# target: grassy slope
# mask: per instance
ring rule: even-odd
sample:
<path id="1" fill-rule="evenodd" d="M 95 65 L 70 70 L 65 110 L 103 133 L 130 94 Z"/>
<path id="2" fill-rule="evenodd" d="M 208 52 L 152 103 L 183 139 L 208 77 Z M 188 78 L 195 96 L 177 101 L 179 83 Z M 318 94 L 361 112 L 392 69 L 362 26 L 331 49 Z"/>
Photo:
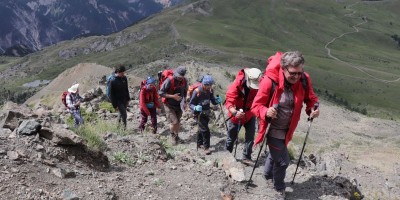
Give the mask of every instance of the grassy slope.
<path id="1" fill-rule="evenodd" d="M 333 55 L 342 60 L 360 66 L 370 74 L 382 79 L 394 79 L 399 77 L 400 71 L 398 64 L 400 60 L 399 50 L 390 36 L 394 34 L 400 35 L 399 11 L 400 1 L 391 1 L 365 4 L 359 3 L 354 5 L 349 10 L 349 5 L 356 1 L 347 1 L 343 3 L 337 3 L 333 0 L 318 0 L 299 1 L 291 0 L 283 1 L 261 0 L 248 1 L 234 0 L 215 0 L 210 2 L 213 8 L 211 16 L 204 16 L 194 12 L 188 13 L 182 16 L 180 11 L 171 9 L 115 34 L 108 36 L 98 36 L 69 41 L 50 47 L 21 60 L 28 61 L 28 66 L 34 71 L 47 66 L 38 76 L 34 76 L 12 83 L 13 87 L 18 84 L 32 80 L 53 78 L 65 69 L 71 67 L 80 62 L 95 62 L 106 66 L 110 66 L 116 63 L 124 63 L 131 64 L 135 67 L 160 59 L 169 59 L 178 60 L 195 59 L 203 61 L 223 63 L 227 65 L 243 65 L 263 68 L 266 58 L 276 51 L 299 50 L 305 54 L 307 63 L 306 69 L 312 76 L 315 88 L 328 92 L 346 100 L 355 106 L 366 107 L 371 115 L 387 118 L 400 118 L 400 105 L 396 104 L 400 96 L 398 92 L 400 88 L 400 82 L 386 83 L 374 80 L 370 77 L 345 63 L 339 62 L 329 58 L 324 48 L 325 44 L 343 33 L 354 31 L 351 26 L 362 22 L 361 16 L 368 16 L 369 22 L 360 26 L 361 32 L 345 36 L 329 46 Z M 142 31 L 147 27 L 157 27 L 155 31 L 142 40 L 116 49 L 112 51 L 88 54 L 65 60 L 58 57 L 58 52 L 64 49 L 88 47 L 93 43 L 100 40 L 112 41 L 119 36 Z M 186 45 L 200 45 L 223 52 L 219 54 L 199 52 L 187 50 Z M 172 22 L 179 33 L 179 37 L 175 40 L 171 30 Z M 343 16 L 353 11 L 357 12 L 351 17 Z M 5 64 L 0 63 L 0 69 L 6 68 Z M 185 52 L 185 57 L 181 56 L 181 52 Z M 11 58 L 10 63 L 17 62 Z"/>
<path id="2" fill-rule="evenodd" d="M 331 94 L 348 101 L 354 106 L 367 109 L 371 115 L 387 118 L 398 118 L 400 114 L 400 107 L 396 102 L 400 98 L 400 94 L 396 91 L 400 90 L 400 82 L 388 83 L 377 81 L 364 73 L 344 63 L 333 60 L 327 56 L 327 52 L 324 48 L 325 44 L 343 33 L 355 31 L 351 26 L 362 22 L 362 16 L 367 16 L 370 21 L 359 28 L 360 32 L 347 35 L 329 46 L 333 55 L 342 60 L 364 68 L 366 72 L 381 79 L 392 80 L 400 78 L 400 69 L 398 65 L 400 58 L 399 50 L 389 36 L 400 32 L 399 15 L 395 10 L 400 6 L 399 2 L 384 2 L 364 4 L 358 3 L 349 8 L 350 2 L 340 3 L 333 1 L 308 1 L 260 1 L 235 1 L 226 7 L 226 1 L 214 1 L 213 5 L 214 9 L 212 16 L 201 18 L 182 18 L 177 23 L 186 40 L 208 45 L 238 54 L 243 53 L 264 59 L 275 51 L 298 50 L 302 51 L 305 55 L 307 62 L 306 70 L 312 75 L 314 86 L 322 91 L 326 90 Z M 349 17 L 343 15 L 357 11 L 353 16 Z"/>

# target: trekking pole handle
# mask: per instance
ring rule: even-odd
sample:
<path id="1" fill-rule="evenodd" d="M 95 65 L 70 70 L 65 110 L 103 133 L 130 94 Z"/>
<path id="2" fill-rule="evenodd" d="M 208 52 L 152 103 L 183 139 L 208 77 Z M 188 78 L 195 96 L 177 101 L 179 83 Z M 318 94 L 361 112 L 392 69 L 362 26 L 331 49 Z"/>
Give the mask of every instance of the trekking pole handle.
<path id="1" fill-rule="evenodd" d="M 314 105 L 313 110 L 314 108 L 314 111 L 318 109 L 319 105 L 319 102 L 316 102 Z M 314 119 L 310 117 L 309 116 L 308 121 L 312 121 Z"/>
<path id="2" fill-rule="evenodd" d="M 279 105 L 278 104 L 274 104 L 273 107 L 275 110 L 278 110 Z M 267 122 L 271 122 L 272 118 L 271 117 L 267 117 Z"/>

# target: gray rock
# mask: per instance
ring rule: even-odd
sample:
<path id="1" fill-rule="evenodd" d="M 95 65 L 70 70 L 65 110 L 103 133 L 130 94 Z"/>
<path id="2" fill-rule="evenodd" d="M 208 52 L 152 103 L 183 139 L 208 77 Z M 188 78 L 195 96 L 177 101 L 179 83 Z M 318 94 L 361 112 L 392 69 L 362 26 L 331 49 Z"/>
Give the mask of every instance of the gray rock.
<path id="1" fill-rule="evenodd" d="M 10 160 L 18 160 L 20 158 L 19 154 L 15 151 L 9 151 L 8 150 L 7 155 Z"/>
<path id="2" fill-rule="evenodd" d="M 57 168 L 52 170 L 52 173 L 58 177 L 63 179 L 64 178 L 72 178 L 76 177 L 76 173 L 73 171 L 68 170 L 60 168 Z"/>
<path id="3" fill-rule="evenodd" d="M 68 189 L 65 189 L 62 194 L 61 197 L 61 199 L 66 200 L 78 200 L 80 199 L 75 193 Z"/>
<path id="4" fill-rule="evenodd" d="M 24 120 L 17 129 L 17 134 L 24 135 L 31 135 L 35 134 L 40 131 L 41 127 L 42 127 L 40 123 L 33 119 L 31 120 Z"/>
<path id="5" fill-rule="evenodd" d="M 236 161 L 232 154 L 227 152 L 223 157 L 222 164 L 222 168 L 224 169 L 226 176 L 230 178 L 235 181 L 242 182 L 246 180 L 245 171 L 245 170 L 244 166 L 240 163 Z"/>
<path id="6" fill-rule="evenodd" d="M 15 111 L 7 111 L 5 112 L 0 114 L 0 127 L 5 128 L 7 128 L 13 131 L 13 130 L 17 128 L 19 124 L 19 120 L 26 117 L 22 113 Z"/>

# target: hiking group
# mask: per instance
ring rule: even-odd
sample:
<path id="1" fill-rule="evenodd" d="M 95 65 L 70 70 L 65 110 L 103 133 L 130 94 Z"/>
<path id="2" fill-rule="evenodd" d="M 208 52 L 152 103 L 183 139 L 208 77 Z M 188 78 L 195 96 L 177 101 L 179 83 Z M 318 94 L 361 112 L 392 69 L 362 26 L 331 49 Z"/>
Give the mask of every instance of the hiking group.
<path id="1" fill-rule="evenodd" d="M 228 112 L 228 118 L 225 122 L 227 136 L 225 145 L 225 149 L 231 153 L 236 151 L 240 129 L 244 126 L 245 132 L 245 140 L 242 158 L 242 162 L 247 165 L 256 167 L 252 157 L 252 150 L 258 143 L 263 145 L 264 139 L 269 149 L 267 158 L 264 165 L 263 176 L 268 182 L 272 182 L 275 190 L 284 198 L 286 186 L 284 180 L 288 166 L 290 161 L 287 146 L 291 139 L 299 121 L 303 102 L 306 106 L 305 111 L 311 119 L 319 117 L 319 101 L 313 90 L 311 79 L 304 69 L 304 56 L 296 50 L 283 53 L 279 52 L 269 58 L 267 66 L 263 74 L 259 68 L 246 68 L 239 70 L 234 81 L 229 85 L 225 96 L 226 98 L 224 105 Z M 157 90 L 156 80 L 151 75 L 141 82 L 139 99 L 140 105 L 141 121 L 139 126 L 140 132 L 144 131 L 148 116 L 150 116 L 154 134 L 157 134 L 157 114 L 161 108 L 160 97 L 164 107 L 166 116 L 170 123 L 169 127 L 172 143 L 176 144 L 183 142 L 179 136 L 182 114 L 189 107 L 198 126 L 197 139 L 197 148 L 203 148 L 206 155 L 211 154 L 210 145 L 210 130 L 208 125 L 212 108 L 210 104 L 219 105 L 222 111 L 222 100 L 219 94 L 215 96 L 213 88 L 214 78 L 210 74 L 205 75 L 196 83 L 189 86 L 186 77 L 186 69 L 183 65 L 175 69 L 164 70 L 158 74 L 159 85 Z M 126 127 L 126 111 L 129 100 L 128 83 L 124 73 L 126 68 L 121 65 L 116 67 L 114 76 L 107 79 L 106 93 L 109 97 L 113 107 L 119 111 L 119 120 Z M 79 102 L 78 85 L 74 85 L 68 91 L 72 92 L 67 99 L 68 107 L 75 120 L 76 125 L 83 124 L 79 109 Z M 258 133 L 255 139 L 255 134 L 257 121 L 258 123 Z"/>

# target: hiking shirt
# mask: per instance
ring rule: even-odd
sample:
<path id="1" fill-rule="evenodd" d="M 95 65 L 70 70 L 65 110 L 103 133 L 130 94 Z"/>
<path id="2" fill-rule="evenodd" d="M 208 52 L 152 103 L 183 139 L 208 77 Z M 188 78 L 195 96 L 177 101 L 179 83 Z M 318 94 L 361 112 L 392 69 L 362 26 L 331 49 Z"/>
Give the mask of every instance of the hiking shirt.
<path id="1" fill-rule="evenodd" d="M 110 86 L 111 102 L 114 108 L 115 108 L 120 104 L 127 105 L 130 99 L 128 87 L 128 82 L 126 76 L 122 77 L 116 76 L 114 80 L 111 81 Z"/>
<path id="2" fill-rule="evenodd" d="M 210 110 L 210 101 L 213 105 L 217 105 L 217 103 L 215 99 L 214 94 L 211 90 L 203 90 L 203 87 L 201 86 L 197 87 L 193 92 L 190 101 L 189 100 L 190 109 L 194 111 L 194 107 L 197 105 L 201 105 L 202 107 L 202 112 Z"/>
<path id="3" fill-rule="evenodd" d="M 229 86 L 227 91 L 226 94 L 226 99 L 225 106 L 228 111 L 230 107 L 235 107 L 238 112 L 241 108 L 245 112 L 245 116 L 241 119 L 240 118 L 240 123 L 243 124 L 247 123 L 254 115 L 251 111 L 250 109 L 254 99 L 257 93 L 257 89 L 250 89 L 247 87 L 245 78 L 244 69 L 241 69 L 236 76 L 236 78 L 233 83 Z M 230 119 L 234 124 L 238 124 L 239 123 L 239 119 L 234 116 Z M 247 94 L 246 105 L 244 105 L 245 98 L 245 94 Z M 232 114 L 233 113 L 228 112 L 229 118 L 230 116 L 231 118 Z M 245 91 L 248 90 L 248 92 Z"/>
<path id="4" fill-rule="evenodd" d="M 176 101 L 175 99 L 170 98 L 166 98 L 166 104 L 169 106 L 174 108 L 175 109 L 181 109 L 180 106 L 181 101 L 186 101 L 185 100 L 185 99 L 188 87 L 187 85 L 187 81 L 185 78 L 185 81 L 180 81 L 174 76 L 173 75 L 174 82 L 172 87 L 172 82 L 170 77 L 167 78 L 163 83 L 159 91 L 159 95 L 164 98 L 166 94 L 168 94 L 172 95 L 178 93 L 182 98 L 182 100 L 180 101 Z"/>
<path id="5" fill-rule="evenodd" d="M 150 112 L 146 104 L 151 103 L 155 104 L 154 105 L 153 108 L 161 108 L 161 106 L 158 100 L 159 96 L 158 95 L 157 90 L 155 86 L 151 86 L 150 90 L 147 89 L 146 85 L 144 85 L 140 90 L 139 103 L 140 101 L 140 109 L 144 111 L 149 117 L 150 113 Z"/>
<path id="6" fill-rule="evenodd" d="M 283 92 L 279 101 L 277 115 L 277 120 L 273 119 L 271 120 L 271 124 L 269 129 L 268 132 L 268 136 L 273 137 L 279 139 L 285 139 L 286 133 L 289 127 L 293 111 L 294 102 L 293 93 L 290 88 L 290 87 L 289 83 L 286 83 L 285 86 L 284 92 Z"/>
<path id="7" fill-rule="evenodd" d="M 274 56 L 271 56 L 268 60 L 268 65 L 264 74 L 264 77 L 261 82 L 259 88 L 258 92 L 253 102 L 251 110 L 254 115 L 259 118 L 259 129 L 257 137 L 254 144 L 256 145 L 263 141 L 266 129 L 268 125 L 266 115 L 268 108 L 273 106 L 274 104 L 278 104 L 284 90 L 284 85 L 285 80 L 282 67 L 280 66 L 280 62 L 282 54 L 281 52 L 277 52 Z M 293 108 L 293 112 L 289 127 L 286 133 L 285 142 L 286 146 L 291 141 L 294 132 L 300 119 L 301 110 L 303 106 L 303 102 L 307 105 L 305 110 L 308 115 L 310 114 L 314 104 L 318 102 L 318 98 L 315 94 L 313 90 L 311 79 L 305 71 L 304 74 L 307 78 L 307 93 L 302 84 L 301 80 L 290 86 L 293 93 L 294 104 Z M 272 88 L 272 80 L 276 82 L 277 84 L 271 100 L 268 105 L 268 101 L 270 98 L 270 92 Z"/>
<path id="8" fill-rule="evenodd" d="M 66 97 L 66 102 L 68 109 L 72 112 L 80 109 L 80 106 L 75 106 L 75 104 L 79 101 L 83 101 L 83 97 L 80 96 L 79 93 L 69 93 Z"/>

